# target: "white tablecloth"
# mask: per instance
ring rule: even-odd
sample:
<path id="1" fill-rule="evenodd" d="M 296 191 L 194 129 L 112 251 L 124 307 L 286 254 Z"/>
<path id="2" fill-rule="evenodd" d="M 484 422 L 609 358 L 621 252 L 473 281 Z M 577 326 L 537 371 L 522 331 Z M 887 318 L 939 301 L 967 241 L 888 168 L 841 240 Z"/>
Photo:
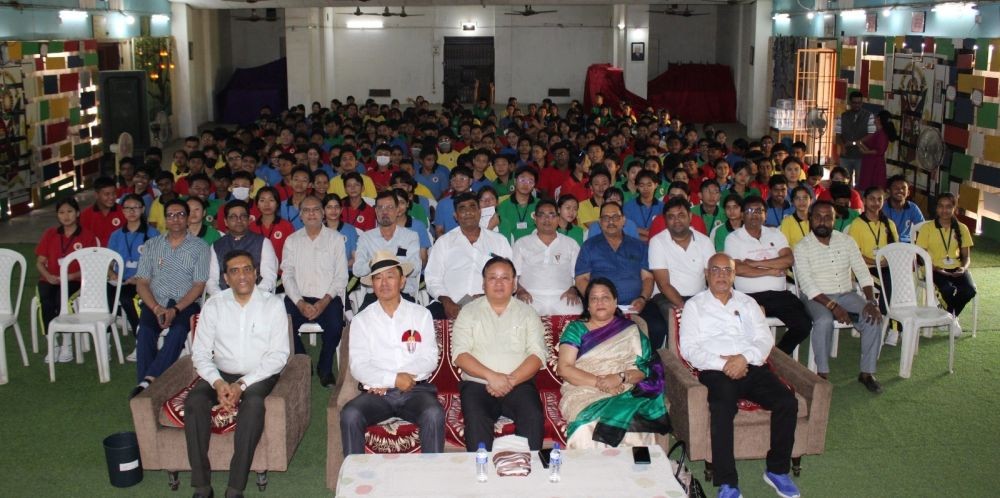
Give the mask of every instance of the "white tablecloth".
<path id="1" fill-rule="evenodd" d="M 596 450 L 564 450 L 560 483 L 548 482 L 549 470 L 542 467 L 536 452 L 532 454 L 532 473 L 525 477 L 500 477 L 496 475 L 491 456 L 489 478 L 485 484 L 476 482 L 474 457 L 473 453 L 351 455 L 345 461 L 340 471 L 337 487 L 337 496 L 350 497 L 360 496 L 453 497 L 503 497 L 522 498 L 531 496 L 546 497 L 663 497 L 682 498 L 685 493 L 673 477 L 669 463 L 660 447 L 649 447 L 652 463 L 645 465 L 633 464 L 631 448 Z"/>

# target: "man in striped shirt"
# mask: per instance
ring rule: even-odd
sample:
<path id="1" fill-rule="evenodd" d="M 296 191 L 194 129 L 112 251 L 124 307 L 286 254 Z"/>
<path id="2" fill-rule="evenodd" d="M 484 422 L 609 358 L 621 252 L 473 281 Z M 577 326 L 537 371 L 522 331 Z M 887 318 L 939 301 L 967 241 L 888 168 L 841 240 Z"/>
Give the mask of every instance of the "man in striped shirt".
<path id="1" fill-rule="evenodd" d="M 806 308 L 813 321 L 812 342 L 818 374 L 826 379 L 829 372 L 830 339 L 834 331 L 834 320 L 851 324 L 861 333 L 862 349 L 858 381 L 873 393 L 881 393 L 882 387 L 874 376 L 880 341 L 882 316 L 874 296 L 873 281 L 857 245 L 851 237 L 833 229 L 835 214 L 833 205 L 828 201 L 819 200 L 810 208 L 810 233 L 797 244 L 794 250 L 794 270 L 801 292 L 805 297 Z M 855 290 L 851 273 L 863 288 L 864 299 Z"/>
<path id="2" fill-rule="evenodd" d="M 173 199 L 164 205 L 165 220 L 167 232 L 146 242 L 136 275 L 137 279 L 136 288 L 142 301 L 137 336 L 137 376 L 139 383 L 130 394 L 130 399 L 140 393 L 178 358 L 190 329 L 190 318 L 199 311 L 198 299 L 202 296 L 209 273 L 210 249 L 199 237 L 188 233 L 188 207 L 184 201 Z M 157 340 L 162 329 L 169 329 L 162 347 L 157 351 Z"/>

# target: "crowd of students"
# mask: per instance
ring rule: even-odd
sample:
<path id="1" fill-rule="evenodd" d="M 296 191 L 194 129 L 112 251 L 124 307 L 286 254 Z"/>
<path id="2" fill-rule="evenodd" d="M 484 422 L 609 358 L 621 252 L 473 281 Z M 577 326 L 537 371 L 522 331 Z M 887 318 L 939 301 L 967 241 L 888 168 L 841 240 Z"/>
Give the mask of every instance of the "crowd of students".
<path id="1" fill-rule="evenodd" d="M 585 241 L 602 235 L 602 206 L 611 203 L 620 207 L 623 234 L 647 247 L 658 234 L 671 231 L 666 214 L 669 199 L 680 198 L 690 203 L 689 228 L 708 238 L 715 252 L 724 252 L 727 238 L 743 225 L 743 204 L 748 197 L 765 200 L 764 226 L 779 228 L 791 249 L 810 232 L 809 209 L 818 199 L 835 205 L 835 228 L 850 235 L 874 273 L 874 251 L 894 241 L 918 243 L 932 254 L 934 279 L 949 311 L 958 314 L 975 293 L 968 269 L 973 240 L 967 227 L 957 219 L 955 195 L 938 195 L 932 223 L 914 233 L 925 216 L 909 198 L 909 185 L 900 175 L 857 192 L 847 169 L 808 163 L 805 143 L 778 143 L 770 136 L 729 141 L 724 131 L 684 124 L 664 110 L 613 109 L 600 101 L 590 110 L 576 102 L 563 106 L 548 101 L 524 107 L 513 98 L 502 112 L 466 109 L 457 104 L 434 110 L 420 97 L 410 105 L 363 103 L 350 99 L 280 111 L 262 108 L 257 122 L 231 130 L 208 130 L 185 139 L 163 169 L 160 149 L 148 149 L 142 159 L 122 158 L 118 177 L 94 180 L 95 204 L 82 210 L 71 198 L 57 203 L 60 226 L 49 229 L 38 244 L 39 294 L 46 323 L 58 313 L 59 259 L 76 249 L 101 245 L 116 250 L 124 257 L 122 301 L 134 330 L 140 320 L 135 312 L 136 274 L 144 243 L 165 232 L 164 205 L 178 198 L 186 202 L 187 232 L 210 247 L 229 231 L 227 207 L 237 205 L 246 209 L 246 230 L 266 240 L 275 260 L 270 267 L 280 274 L 287 239 L 305 226 L 301 203 L 311 196 L 320 201 L 322 225 L 342 236 L 347 267 L 354 268 L 359 237 L 384 226 L 379 220 L 417 233 L 421 281 L 440 282 L 442 275 L 427 275 L 426 271 L 453 271 L 455 260 L 433 261 L 439 244 L 464 223 L 456 200 L 470 198 L 477 204 L 476 224 L 509 247 L 537 232 L 536 208 L 541 199 L 552 200 L 555 231 L 586 249 Z M 378 212 L 375 197 L 394 199 L 392 212 Z M 650 253 L 642 268 L 662 256 Z M 669 293 L 657 284 L 652 294 Z M 71 289 L 78 275 L 70 268 Z M 67 348 L 57 361 L 68 361 Z M 442 302 L 432 290 L 430 299 Z"/>

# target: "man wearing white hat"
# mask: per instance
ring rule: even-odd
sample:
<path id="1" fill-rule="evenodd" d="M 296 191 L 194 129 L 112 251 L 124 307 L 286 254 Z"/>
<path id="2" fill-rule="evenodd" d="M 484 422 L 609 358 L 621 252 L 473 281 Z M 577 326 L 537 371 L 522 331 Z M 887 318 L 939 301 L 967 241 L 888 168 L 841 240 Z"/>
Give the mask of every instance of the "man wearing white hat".
<path id="1" fill-rule="evenodd" d="M 378 301 L 356 315 L 351 324 L 349 346 L 349 368 L 364 392 L 346 404 L 342 410 L 340 426 L 344 455 L 365 453 L 364 438 L 366 427 L 392 417 L 397 417 L 418 424 L 422 453 L 438 453 L 444 450 L 444 411 L 436 398 L 437 388 L 428 381 L 438 365 L 438 349 L 431 313 L 421 306 L 402 299 L 401 292 L 413 267 L 409 262 L 401 261 L 389 251 L 377 251 L 370 262 L 370 273 L 361 278 L 362 283 L 371 286 Z"/>

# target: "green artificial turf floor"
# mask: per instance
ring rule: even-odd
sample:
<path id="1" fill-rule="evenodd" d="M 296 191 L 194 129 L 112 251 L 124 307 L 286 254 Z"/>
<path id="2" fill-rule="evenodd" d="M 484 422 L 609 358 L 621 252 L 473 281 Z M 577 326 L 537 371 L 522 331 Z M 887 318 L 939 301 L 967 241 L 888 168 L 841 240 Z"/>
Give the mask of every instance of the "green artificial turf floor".
<path id="1" fill-rule="evenodd" d="M 944 334 L 922 340 L 910 380 L 898 378 L 899 348 L 885 347 L 878 368 L 886 393 L 872 396 L 856 380 L 860 341 L 842 333 L 839 358 L 831 360 L 831 381 L 835 386 L 824 455 L 804 457 L 802 475 L 796 480 L 806 497 L 989 497 L 998 495 L 1000 451 L 1000 278 L 1000 247 L 979 239 L 974 254 L 973 274 L 980 290 L 979 337 L 971 338 L 971 307 L 961 316 L 965 335 L 956 342 L 955 374 L 947 374 L 948 341 Z M 43 353 L 31 354 L 27 310 L 36 277 L 33 266 L 29 271 L 22 311 L 22 330 L 29 347 L 30 368 L 22 366 L 10 328 L 4 335 L 11 381 L 0 388 L 0 476 L 4 477 L 0 495 L 14 497 L 82 496 L 190 496 L 189 474 L 181 473 L 182 487 L 178 492 L 169 491 L 164 471 L 146 471 L 143 482 L 131 488 L 117 489 L 109 485 L 102 440 L 113 432 L 133 430 L 126 397 L 135 380 L 134 364 L 111 362 L 112 382 L 100 385 L 91 353 L 84 364 L 69 363 L 56 365 L 57 381 L 50 384 Z M 332 494 L 325 487 L 326 405 L 330 393 L 313 378 L 311 424 L 286 473 L 271 473 L 268 489 L 259 494 L 251 479 L 247 496 L 319 496 Z M 762 481 L 763 461 L 739 461 L 742 491 L 745 497 L 775 496 Z M 225 474 L 215 474 L 216 492 L 225 490 Z M 29 256 L 34 246 L 23 244 L 10 247 Z M 696 461 L 691 467 L 700 479 L 703 465 Z M 715 487 L 703 482 L 709 496 L 715 496 Z M 130 352 L 134 342 L 129 338 L 124 346 Z M 314 358 L 319 348 L 308 348 Z"/>

